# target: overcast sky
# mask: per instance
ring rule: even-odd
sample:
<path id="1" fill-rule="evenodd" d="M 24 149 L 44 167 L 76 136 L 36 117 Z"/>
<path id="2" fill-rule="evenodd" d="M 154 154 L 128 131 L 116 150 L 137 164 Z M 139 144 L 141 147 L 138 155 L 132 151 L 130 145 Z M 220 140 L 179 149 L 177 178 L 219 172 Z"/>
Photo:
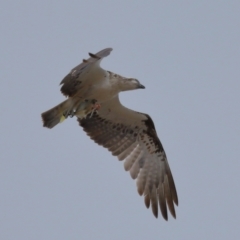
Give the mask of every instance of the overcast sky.
<path id="1" fill-rule="evenodd" d="M 0 20 L 1 31 L 0 46 L 0 77 L 1 83 L 0 92 L 1 108 L 0 131 L 0 150 L 1 154 L 0 167 L 0 240 L 34 240 L 117 239 L 139 239 L 190 239 L 240 239 L 240 212 L 239 208 L 240 196 L 240 113 L 239 109 L 240 97 L 240 1 L 203 1 L 132 1 L 128 0 L 110 1 L 61 1 L 43 1 L 1 1 Z M 79 126 L 75 118 L 69 119 L 51 130 L 42 127 L 40 114 L 65 99 L 59 90 L 59 83 L 70 70 L 88 56 L 88 52 L 95 53 L 106 47 L 113 47 L 111 55 L 102 61 L 102 67 L 125 76 L 137 78 L 147 89 L 119 94 L 121 101 L 125 106 L 150 115 L 167 154 L 179 196 L 179 205 L 176 209 L 177 219 L 170 217 L 168 223 L 161 217 L 155 219 L 151 211 L 145 208 L 144 199 L 138 195 L 135 183 L 124 169 L 122 164 L 105 149 L 98 146 L 88 138 Z"/>

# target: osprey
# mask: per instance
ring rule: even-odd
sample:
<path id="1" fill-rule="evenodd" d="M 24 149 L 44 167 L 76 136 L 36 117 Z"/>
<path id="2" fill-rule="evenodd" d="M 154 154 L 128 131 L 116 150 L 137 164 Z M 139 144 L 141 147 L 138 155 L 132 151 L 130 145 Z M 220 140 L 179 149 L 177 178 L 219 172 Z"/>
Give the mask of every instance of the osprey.
<path id="1" fill-rule="evenodd" d="M 123 106 L 119 100 L 119 93 L 123 91 L 146 88 L 136 79 L 124 77 L 101 68 L 100 63 L 103 58 L 109 55 L 112 50 L 111 48 L 107 48 L 95 54 L 89 53 L 90 57 L 74 68 L 70 72 L 61 82 L 62 86 L 61 91 L 68 99 L 55 107 L 41 114 L 44 127 L 52 128 L 69 116 L 71 117 L 76 116 L 80 125 L 90 138 L 100 145 L 108 149 L 115 156 L 120 160 L 124 160 L 124 166 L 125 170 L 130 172 L 131 178 L 136 179 L 137 189 L 139 194 L 144 196 L 145 204 L 148 209 L 151 206 L 153 214 L 157 219 L 159 206 L 164 220 L 168 219 L 167 207 L 174 218 L 176 218 L 174 204 L 178 205 L 178 198 L 174 182 L 164 149 L 157 135 L 154 124 L 149 115 L 131 110 Z"/>

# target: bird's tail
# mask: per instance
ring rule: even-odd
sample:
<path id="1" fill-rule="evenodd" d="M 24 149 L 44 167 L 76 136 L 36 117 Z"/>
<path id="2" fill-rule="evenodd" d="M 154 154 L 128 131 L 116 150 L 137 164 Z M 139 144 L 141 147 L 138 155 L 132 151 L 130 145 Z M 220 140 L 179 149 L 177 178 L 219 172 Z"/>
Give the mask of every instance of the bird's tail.
<path id="1" fill-rule="evenodd" d="M 67 99 L 67 100 L 63 102 L 51 109 L 41 114 L 43 122 L 43 126 L 48 128 L 52 128 L 55 126 L 59 123 L 65 120 L 65 119 L 68 115 L 68 114 L 71 110 L 73 105 L 71 99 Z"/>

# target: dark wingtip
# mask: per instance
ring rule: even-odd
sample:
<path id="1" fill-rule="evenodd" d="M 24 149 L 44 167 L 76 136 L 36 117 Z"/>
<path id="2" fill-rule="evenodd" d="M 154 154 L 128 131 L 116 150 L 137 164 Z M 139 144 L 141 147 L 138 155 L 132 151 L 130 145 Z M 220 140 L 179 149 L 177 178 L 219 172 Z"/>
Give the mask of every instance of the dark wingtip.
<path id="1" fill-rule="evenodd" d="M 149 208 L 150 206 L 150 199 L 148 195 L 145 195 L 144 201 L 145 203 L 146 208 Z"/>
<path id="2" fill-rule="evenodd" d="M 93 58 L 99 59 L 101 58 L 96 55 L 97 54 L 90 53 L 89 52 L 89 56 Z"/>
<path id="3" fill-rule="evenodd" d="M 162 218 L 163 217 L 165 221 L 168 221 L 168 215 L 167 214 L 165 215 L 162 214 Z"/>

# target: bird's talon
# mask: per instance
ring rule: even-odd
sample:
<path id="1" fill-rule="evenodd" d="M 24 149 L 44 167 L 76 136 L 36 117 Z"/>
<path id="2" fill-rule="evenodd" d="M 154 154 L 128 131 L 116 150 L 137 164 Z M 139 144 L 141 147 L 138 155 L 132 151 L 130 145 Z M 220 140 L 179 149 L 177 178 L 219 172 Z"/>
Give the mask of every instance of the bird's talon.
<path id="1" fill-rule="evenodd" d="M 100 104 L 96 102 L 93 107 L 92 109 L 94 110 L 98 110 L 102 107 L 101 106 Z"/>

